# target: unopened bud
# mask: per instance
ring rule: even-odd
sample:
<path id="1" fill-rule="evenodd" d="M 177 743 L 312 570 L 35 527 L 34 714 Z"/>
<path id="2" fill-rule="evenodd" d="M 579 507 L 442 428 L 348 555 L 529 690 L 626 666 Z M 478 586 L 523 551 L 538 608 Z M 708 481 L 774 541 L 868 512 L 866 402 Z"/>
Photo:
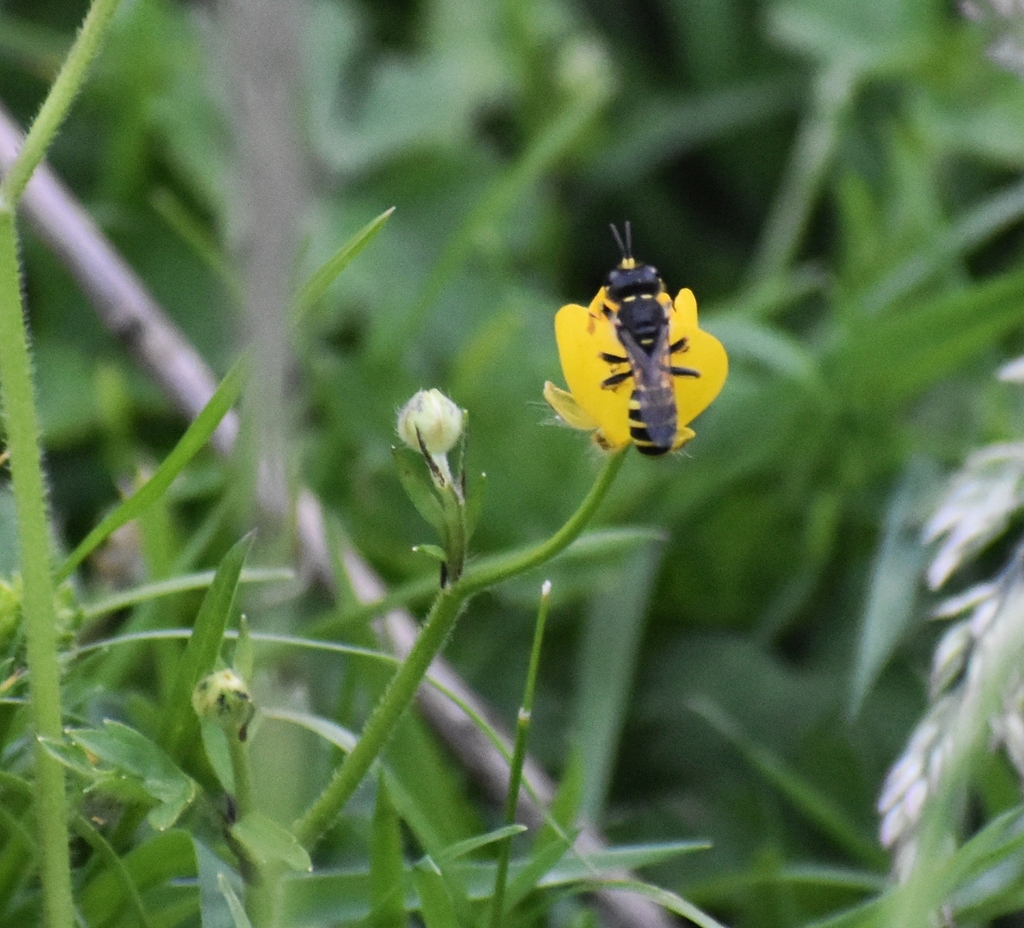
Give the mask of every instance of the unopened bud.
<path id="1" fill-rule="evenodd" d="M 398 414 L 397 431 L 402 440 L 413 449 L 419 451 L 424 449 L 431 455 L 445 455 L 455 444 L 461 435 L 463 415 L 461 408 L 437 389 L 417 392 Z"/>
<path id="2" fill-rule="evenodd" d="M 192 695 L 192 705 L 200 720 L 212 719 L 216 721 L 227 731 L 234 731 L 244 742 L 246 728 L 251 720 L 255 711 L 246 683 L 234 670 L 226 669 L 211 674 L 201 680 L 196 686 Z"/>

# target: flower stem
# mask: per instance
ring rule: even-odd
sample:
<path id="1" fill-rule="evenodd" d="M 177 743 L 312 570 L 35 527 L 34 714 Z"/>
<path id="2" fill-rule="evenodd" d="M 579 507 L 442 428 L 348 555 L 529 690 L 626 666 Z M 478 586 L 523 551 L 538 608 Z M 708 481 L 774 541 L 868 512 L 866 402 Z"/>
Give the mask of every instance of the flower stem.
<path id="1" fill-rule="evenodd" d="M 29 673 L 31 709 L 36 735 L 61 739 L 62 721 L 59 671 L 47 507 L 26 329 L 23 319 L 13 211 L 0 205 L 0 389 L 17 520 L 20 568 L 23 586 L 23 612 Z M 35 798 L 40 872 L 43 889 L 45 922 L 51 928 L 70 928 L 74 920 L 68 847 L 67 807 L 63 767 L 37 740 L 35 746 Z"/>
<path id="2" fill-rule="evenodd" d="M 556 555 L 575 539 L 593 516 L 622 465 L 626 448 L 609 458 L 591 489 L 577 510 L 555 535 L 535 548 L 505 560 L 490 563 L 485 569 L 468 569 L 459 580 L 439 592 L 416 641 L 408 656 L 394 676 L 371 715 L 356 746 L 346 757 L 330 782 L 312 806 L 292 825 L 296 838 L 307 849 L 313 846 L 331 826 L 383 748 L 400 716 L 411 702 L 431 663 L 446 641 L 467 599 L 485 588 L 543 563 Z"/>
<path id="3" fill-rule="evenodd" d="M 529 550 L 504 558 L 490 559 L 476 569 L 468 568 L 457 587 L 467 595 L 471 595 L 546 562 L 558 554 L 576 539 L 593 516 L 621 468 L 630 446 L 627 445 L 607 458 L 603 469 L 589 492 L 577 510 L 561 528 L 550 538 Z"/>

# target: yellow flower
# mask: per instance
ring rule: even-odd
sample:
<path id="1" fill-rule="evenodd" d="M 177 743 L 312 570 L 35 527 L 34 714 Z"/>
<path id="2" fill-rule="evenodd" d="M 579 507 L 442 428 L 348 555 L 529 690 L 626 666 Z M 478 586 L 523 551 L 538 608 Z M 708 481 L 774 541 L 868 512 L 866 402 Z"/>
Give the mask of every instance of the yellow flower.
<path id="1" fill-rule="evenodd" d="M 627 353 L 618 336 L 615 323 L 605 312 L 606 307 L 615 313 L 618 307 L 607 298 L 607 290 L 602 286 L 588 308 L 575 304 L 564 305 L 555 316 L 555 334 L 561 364 L 569 393 L 548 382 L 544 388 L 545 399 L 567 424 L 580 430 L 593 430 L 596 444 L 608 450 L 618 449 L 631 442 L 630 406 L 634 390 L 633 376 L 620 377 L 628 368 L 628 363 L 609 361 L 606 356 L 625 357 Z M 676 418 L 676 435 L 670 450 L 676 450 L 696 434 L 687 426 L 718 396 L 727 376 L 728 361 L 724 348 L 716 338 L 698 327 L 696 299 L 690 289 L 682 289 L 673 303 L 665 292 L 656 296 L 667 312 L 669 330 L 668 341 L 672 346 L 683 340 L 684 348 L 666 363 L 681 366 L 698 375 L 671 376 Z M 617 375 L 620 381 L 612 386 L 606 385 L 606 380 Z"/>

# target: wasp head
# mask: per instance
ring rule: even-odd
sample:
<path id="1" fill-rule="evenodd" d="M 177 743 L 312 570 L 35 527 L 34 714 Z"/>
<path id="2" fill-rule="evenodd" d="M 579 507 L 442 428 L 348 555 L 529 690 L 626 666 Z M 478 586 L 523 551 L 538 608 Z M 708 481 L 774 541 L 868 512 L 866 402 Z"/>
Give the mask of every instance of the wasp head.
<path id="1" fill-rule="evenodd" d="M 605 284 L 608 296 L 613 302 L 620 302 L 625 299 L 642 295 L 655 296 L 663 290 L 663 284 L 655 267 L 636 261 L 632 253 L 631 225 L 628 221 L 624 223 L 625 236 L 624 240 L 615 225 L 611 225 L 613 236 L 622 254 L 622 259 L 618 266 L 611 270 L 606 277 Z"/>

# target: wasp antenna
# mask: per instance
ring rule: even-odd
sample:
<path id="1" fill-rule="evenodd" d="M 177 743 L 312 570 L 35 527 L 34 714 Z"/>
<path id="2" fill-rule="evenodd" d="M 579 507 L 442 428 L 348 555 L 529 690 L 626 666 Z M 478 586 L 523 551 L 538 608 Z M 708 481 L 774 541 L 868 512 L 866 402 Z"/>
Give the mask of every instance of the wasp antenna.
<path id="1" fill-rule="evenodd" d="M 632 245 L 631 222 L 627 219 L 624 223 L 626 250 L 625 257 L 632 258 Z"/>
<path id="2" fill-rule="evenodd" d="M 626 244 L 623 240 L 618 229 L 614 223 L 610 223 L 610 228 L 614 239 L 621 253 L 624 260 L 631 257 L 631 248 L 627 243 L 630 243 L 630 237 L 629 224 L 627 221 L 626 225 Z"/>

